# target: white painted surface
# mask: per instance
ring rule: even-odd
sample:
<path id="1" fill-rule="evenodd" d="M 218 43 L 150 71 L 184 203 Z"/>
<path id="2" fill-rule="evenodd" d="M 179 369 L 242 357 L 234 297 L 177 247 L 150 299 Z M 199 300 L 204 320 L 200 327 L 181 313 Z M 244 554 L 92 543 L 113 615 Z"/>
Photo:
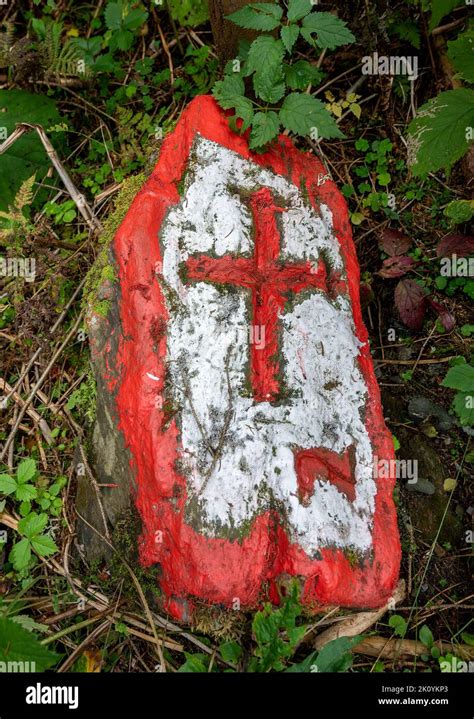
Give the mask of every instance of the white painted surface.
<path id="1" fill-rule="evenodd" d="M 219 525 L 237 527 L 268 506 L 270 492 L 285 505 L 292 536 L 311 556 L 321 547 L 332 545 L 366 551 L 371 547 L 371 526 L 376 488 L 372 475 L 372 448 L 362 419 L 367 390 L 356 362 L 359 351 L 349 301 L 342 297 L 333 302 L 318 290 L 297 299 L 294 309 L 281 317 L 285 384 L 296 394 L 282 406 L 258 403 L 248 396 L 246 369 L 250 358 L 248 292 L 240 287 L 224 292 L 209 283 L 182 284 L 178 267 L 192 254 L 201 253 L 219 256 L 229 253 L 253 253 L 252 218 L 236 194 L 237 190 L 254 191 L 266 186 L 283 197 L 288 209 L 283 215 L 282 257 L 292 260 L 305 259 L 317 261 L 322 250 L 333 266 L 344 272 L 344 264 L 333 232 L 331 210 L 322 206 L 320 216 L 306 204 L 297 187 L 283 178 L 210 141 L 198 137 L 186 181 L 183 201 L 169 213 L 162 230 L 164 288 L 174 296 L 168 303 L 171 318 L 168 330 L 168 369 L 173 400 L 183 408 L 180 414 L 182 459 L 188 477 L 188 494 L 202 502 L 203 532 L 219 537 Z M 353 443 L 356 447 L 356 500 L 352 503 L 332 483 L 317 481 L 309 506 L 303 506 L 298 499 L 293 448 L 307 449 L 323 447 L 341 453 Z M 207 445 L 218 446 L 230 400 L 225 366 L 227 357 L 233 414 L 220 459 L 209 475 L 213 461 Z"/>

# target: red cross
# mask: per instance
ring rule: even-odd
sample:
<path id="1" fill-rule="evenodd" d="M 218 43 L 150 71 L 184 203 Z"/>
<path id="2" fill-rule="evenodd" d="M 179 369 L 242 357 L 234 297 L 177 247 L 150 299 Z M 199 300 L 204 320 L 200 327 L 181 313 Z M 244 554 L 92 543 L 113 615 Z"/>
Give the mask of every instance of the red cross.
<path id="1" fill-rule="evenodd" d="M 327 291 L 326 268 L 322 259 L 317 264 L 309 261 L 283 265 L 279 263 L 280 249 L 280 236 L 275 215 L 285 210 L 275 205 L 270 189 L 264 188 L 251 195 L 250 203 L 254 224 L 254 255 L 250 258 L 233 256 L 229 254 L 216 259 L 205 255 L 191 257 L 186 261 L 188 279 L 234 285 L 247 288 L 251 291 L 253 316 L 252 320 L 255 330 L 254 337 L 265 337 L 262 348 L 254 340 L 251 344 L 250 372 L 254 399 L 258 402 L 275 400 L 279 395 L 278 324 L 289 292 L 298 293 L 311 287 Z"/>

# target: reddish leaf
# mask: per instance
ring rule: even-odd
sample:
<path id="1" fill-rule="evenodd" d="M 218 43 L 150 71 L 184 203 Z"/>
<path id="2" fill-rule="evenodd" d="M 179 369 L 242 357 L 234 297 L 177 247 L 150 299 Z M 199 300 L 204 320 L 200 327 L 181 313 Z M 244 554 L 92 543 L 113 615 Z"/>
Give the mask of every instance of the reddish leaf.
<path id="1" fill-rule="evenodd" d="M 414 330 L 418 330 L 422 328 L 426 307 L 426 301 L 425 290 L 413 280 L 401 280 L 398 284 L 395 290 L 395 304 L 402 320 L 407 327 Z"/>
<path id="2" fill-rule="evenodd" d="M 385 228 L 381 233 L 379 241 L 379 246 L 384 252 L 390 256 L 397 256 L 406 253 L 412 244 L 412 240 L 406 234 L 399 230 L 389 228 Z"/>
<path id="3" fill-rule="evenodd" d="M 440 257 L 455 254 L 460 257 L 468 256 L 474 253 L 474 236 L 469 236 L 456 233 L 452 233 L 443 237 L 438 243 L 436 250 L 437 256 Z"/>
<path id="4" fill-rule="evenodd" d="M 453 315 L 447 310 L 445 306 L 429 298 L 428 297 L 428 301 L 430 305 L 438 315 L 438 318 L 446 331 L 450 331 L 455 327 L 456 321 Z"/>
<path id="5" fill-rule="evenodd" d="M 378 274 L 384 278 L 394 278 L 403 276 L 410 270 L 415 263 L 411 257 L 405 256 L 393 256 L 384 260 L 383 265 Z"/>

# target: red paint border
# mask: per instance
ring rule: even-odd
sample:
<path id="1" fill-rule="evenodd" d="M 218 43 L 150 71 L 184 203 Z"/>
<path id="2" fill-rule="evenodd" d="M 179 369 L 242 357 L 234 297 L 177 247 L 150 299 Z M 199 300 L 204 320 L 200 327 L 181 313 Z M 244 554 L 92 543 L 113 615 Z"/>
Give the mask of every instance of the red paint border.
<path id="1" fill-rule="evenodd" d="M 144 522 L 139 554 L 144 565 L 160 564 L 160 585 L 167 599 L 166 608 L 176 616 L 186 618 L 192 607 L 192 597 L 230 607 L 237 598 L 242 608 L 255 606 L 267 581 L 271 587 L 280 575 L 299 576 L 304 579 L 303 601 L 311 606 L 334 605 L 370 608 L 380 606 L 391 596 L 398 576 L 400 551 L 395 508 L 392 499 L 395 478 L 378 480 L 373 529 L 373 555 L 361 565 L 352 566 L 341 550 L 322 549 L 320 559 L 311 560 L 298 545 L 291 542 L 281 527 L 275 529 L 268 512 L 257 518 L 248 535 L 241 543 L 203 537 L 185 524 L 183 514 L 187 482 L 175 470 L 178 434 L 175 423 L 170 420 L 163 431 L 164 411 L 157 408 L 156 400 L 164 386 L 166 339 L 160 329 L 167 316 L 166 307 L 154 269 L 161 260 L 158 234 L 167 210 L 179 201 L 178 186 L 186 166 L 190 148 L 196 133 L 222 145 L 292 181 L 299 187 L 304 177 L 311 203 L 316 209 L 321 201 L 332 210 L 335 231 L 346 262 L 349 289 L 357 335 L 363 343 L 359 361 L 368 389 L 366 423 L 375 454 L 382 459 L 394 459 L 392 438 L 385 425 L 359 301 L 359 269 L 345 201 L 333 182 L 327 181 L 318 188 L 316 178 L 326 170 L 315 156 L 297 151 L 288 137 L 280 136 L 277 146 L 258 156 L 249 150 L 246 139 L 230 131 L 226 118 L 210 96 L 201 96 L 194 99 L 183 113 L 174 132 L 164 140 L 158 164 L 132 204 L 115 237 L 113 247 L 119 271 L 121 293 L 120 308 L 123 335 L 120 341 L 117 360 L 120 368 L 120 379 L 116 399 L 121 429 L 133 457 L 133 469 L 137 481 L 136 505 Z M 160 381 L 150 381 L 147 372 L 159 377 Z"/>

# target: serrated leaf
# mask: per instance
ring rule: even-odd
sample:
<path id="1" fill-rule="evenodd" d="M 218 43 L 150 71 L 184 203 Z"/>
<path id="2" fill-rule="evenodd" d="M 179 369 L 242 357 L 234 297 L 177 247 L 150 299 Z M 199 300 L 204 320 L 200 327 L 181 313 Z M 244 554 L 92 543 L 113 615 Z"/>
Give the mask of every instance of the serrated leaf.
<path id="1" fill-rule="evenodd" d="M 208 655 L 201 653 L 191 654 L 187 652 L 184 652 L 186 660 L 185 662 L 178 670 L 179 673 L 184 673 L 188 672 L 195 673 L 207 673 L 208 671 L 209 658 Z"/>
<path id="2" fill-rule="evenodd" d="M 9 560 L 17 571 L 21 571 L 27 567 L 31 558 L 31 548 L 29 538 L 24 538 L 14 544 L 9 555 Z"/>
<path id="3" fill-rule="evenodd" d="M 290 25 L 281 28 L 281 39 L 288 53 L 291 53 L 292 48 L 298 38 L 299 34 L 299 30 L 298 26 L 294 25 Z"/>
<path id="4" fill-rule="evenodd" d="M 400 39 L 408 41 L 413 46 L 417 49 L 420 49 L 420 31 L 417 25 L 412 20 L 401 20 L 396 22 L 390 27 Z"/>
<path id="5" fill-rule="evenodd" d="M 52 165 L 36 132 L 30 132 L 21 137 L 4 153 L 0 157 L 0 210 L 7 211 L 21 185 L 36 172 L 36 181 L 40 182 Z M 1 89 L 0 94 L 0 126 L 5 127 L 8 137 L 12 134 L 17 123 L 25 122 L 42 125 L 46 131 L 51 125 L 59 125 L 62 119 L 53 101 L 44 95 L 30 93 L 23 90 L 9 90 Z M 61 137 L 61 133 L 55 133 L 53 143 L 58 150 L 58 141 Z"/>
<path id="6" fill-rule="evenodd" d="M 409 151 L 410 163 L 413 174 L 418 176 L 444 168 L 448 169 L 465 154 L 470 143 L 466 136 L 466 128 L 474 126 L 474 91 L 466 88 L 460 88 L 443 92 L 420 108 L 417 115 L 410 124 L 408 129 L 409 137 Z"/>
<path id="7" fill-rule="evenodd" d="M 470 236 L 459 233 L 449 233 L 442 238 L 438 243 L 436 249 L 436 253 L 438 257 L 443 257 L 455 254 L 459 257 L 464 257 L 474 253 L 474 236 Z"/>
<path id="8" fill-rule="evenodd" d="M 255 149 L 262 148 L 277 136 L 280 126 L 280 122 L 277 114 L 273 111 L 268 111 L 266 112 L 260 112 L 255 114 L 252 122 L 252 127 L 250 135 L 249 145 L 251 149 Z"/>
<path id="9" fill-rule="evenodd" d="M 447 206 L 444 211 L 444 214 L 452 220 L 454 224 L 459 224 L 470 221 L 474 215 L 474 200 L 452 200 Z"/>
<path id="10" fill-rule="evenodd" d="M 413 280 L 401 280 L 398 284 L 395 290 L 395 304 L 402 320 L 407 327 L 414 330 L 418 330 L 422 328 L 426 307 L 426 294 L 424 289 Z"/>
<path id="11" fill-rule="evenodd" d="M 7 495 L 13 494 L 16 490 L 17 486 L 17 482 L 16 479 L 6 474 L 2 474 L 0 477 L 0 493 Z"/>
<path id="12" fill-rule="evenodd" d="M 455 68 L 460 75 L 469 83 L 474 83 L 474 25 L 471 25 L 466 31 L 458 35 L 456 39 L 447 43 L 448 47 L 447 53 Z"/>
<path id="13" fill-rule="evenodd" d="M 310 134 L 313 128 L 317 128 L 318 137 L 323 138 L 344 138 L 343 134 L 339 129 L 335 121 L 326 109 L 321 101 L 305 93 L 290 93 L 284 100 L 279 114 L 282 124 L 288 129 L 296 134 L 304 136 Z"/>
<path id="14" fill-rule="evenodd" d="M 284 64 L 283 67 L 284 74 L 287 86 L 291 89 L 296 90 L 305 90 L 309 84 L 318 85 L 324 77 L 324 72 L 307 61 L 303 60 L 300 60 L 290 65 Z"/>
<path id="15" fill-rule="evenodd" d="M 439 25 L 440 21 L 447 15 L 451 13 L 454 8 L 465 4 L 465 0 L 431 0 L 431 15 L 429 23 L 429 30 L 430 32 Z"/>
<path id="16" fill-rule="evenodd" d="M 347 28 L 346 23 L 339 18 L 327 12 L 315 12 L 306 16 L 303 20 L 303 28 L 302 33 L 305 39 L 312 38 L 313 33 L 317 34 L 316 43 L 320 48 L 334 49 L 339 46 L 354 42 L 355 38 L 351 31 Z"/>
<path id="17" fill-rule="evenodd" d="M 37 488 L 30 484 L 24 484 L 22 485 L 18 485 L 16 493 L 16 497 L 19 501 L 23 502 L 24 501 L 29 502 L 37 497 Z"/>
<path id="18" fill-rule="evenodd" d="M 284 52 L 284 47 L 282 41 L 269 36 L 261 36 L 254 40 L 250 47 L 245 67 L 247 76 L 254 72 L 266 72 L 270 74 L 273 72 L 277 72 L 282 63 Z"/>
<path id="19" fill-rule="evenodd" d="M 454 408 L 460 420 L 461 425 L 466 426 L 470 426 L 474 425 L 474 391 L 468 392 L 459 392 L 455 395 L 453 403 Z"/>
<path id="20" fill-rule="evenodd" d="M 241 27 L 248 29 L 266 31 L 270 31 L 278 27 L 283 11 L 281 7 L 274 3 L 255 3 L 247 5 L 233 13 L 226 16 L 226 19 L 231 21 Z"/>
<path id="21" fill-rule="evenodd" d="M 270 72 L 265 69 L 260 72 L 255 72 L 253 76 L 253 85 L 256 96 L 265 102 L 273 104 L 277 103 L 282 98 L 285 93 L 285 84 L 282 73 L 280 72 L 281 68 L 278 68 L 278 71 L 271 70 Z"/>
<path id="22" fill-rule="evenodd" d="M 464 392 L 474 392 L 474 367 L 466 363 L 465 364 L 457 365 L 449 369 L 446 376 L 442 382 L 442 386 L 463 391 Z"/>
<path id="23" fill-rule="evenodd" d="M 248 129 L 252 121 L 254 114 L 252 103 L 248 98 L 242 97 L 236 97 L 233 106 L 235 110 L 235 116 L 243 120 L 241 130 L 243 132 Z"/>
<path id="24" fill-rule="evenodd" d="M 287 17 L 290 22 L 295 22 L 301 19 L 310 13 L 312 6 L 311 0 L 289 0 L 288 4 Z"/>
<path id="25" fill-rule="evenodd" d="M 42 557 L 48 556 L 57 552 L 58 548 L 53 539 L 47 535 L 40 535 L 32 538 L 31 541 L 32 548 Z"/>
<path id="26" fill-rule="evenodd" d="M 30 671 L 43 672 L 56 664 L 60 657 L 60 655 L 41 644 L 35 635 L 28 631 L 18 623 L 7 617 L 0 618 L 0 660 L 3 662 L 20 662 L 25 663 L 24 671 Z"/>
<path id="27" fill-rule="evenodd" d="M 35 477 L 36 471 L 36 463 L 34 459 L 28 458 L 30 459 L 23 460 L 18 466 L 17 471 L 17 475 L 18 483 L 21 484 L 29 481 Z"/>
<path id="28" fill-rule="evenodd" d="M 18 529 L 20 533 L 29 538 L 39 535 L 43 530 L 47 524 L 48 518 L 46 514 L 37 514 L 33 512 L 23 519 L 18 522 Z"/>
<path id="29" fill-rule="evenodd" d="M 379 247 L 390 256 L 395 256 L 402 255 L 408 251 L 412 244 L 411 238 L 403 232 L 399 230 L 391 228 L 385 228 L 380 232 Z"/>
<path id="30" fill-rule="evenodd" d="M 106 25 L 109 30 L 116 30 L 120 29 L 122 22 L 122 3 L 116 3 L 108 2 L 105 11 L 104 16 Z"/>
<path id="31" fill-rule="evenodd" d="M 233 664 L 237 664 L 242 654 L 242 648 L 235 640 L 222 643 L 219 648 L 221 655 L 224 660 Z"/>

